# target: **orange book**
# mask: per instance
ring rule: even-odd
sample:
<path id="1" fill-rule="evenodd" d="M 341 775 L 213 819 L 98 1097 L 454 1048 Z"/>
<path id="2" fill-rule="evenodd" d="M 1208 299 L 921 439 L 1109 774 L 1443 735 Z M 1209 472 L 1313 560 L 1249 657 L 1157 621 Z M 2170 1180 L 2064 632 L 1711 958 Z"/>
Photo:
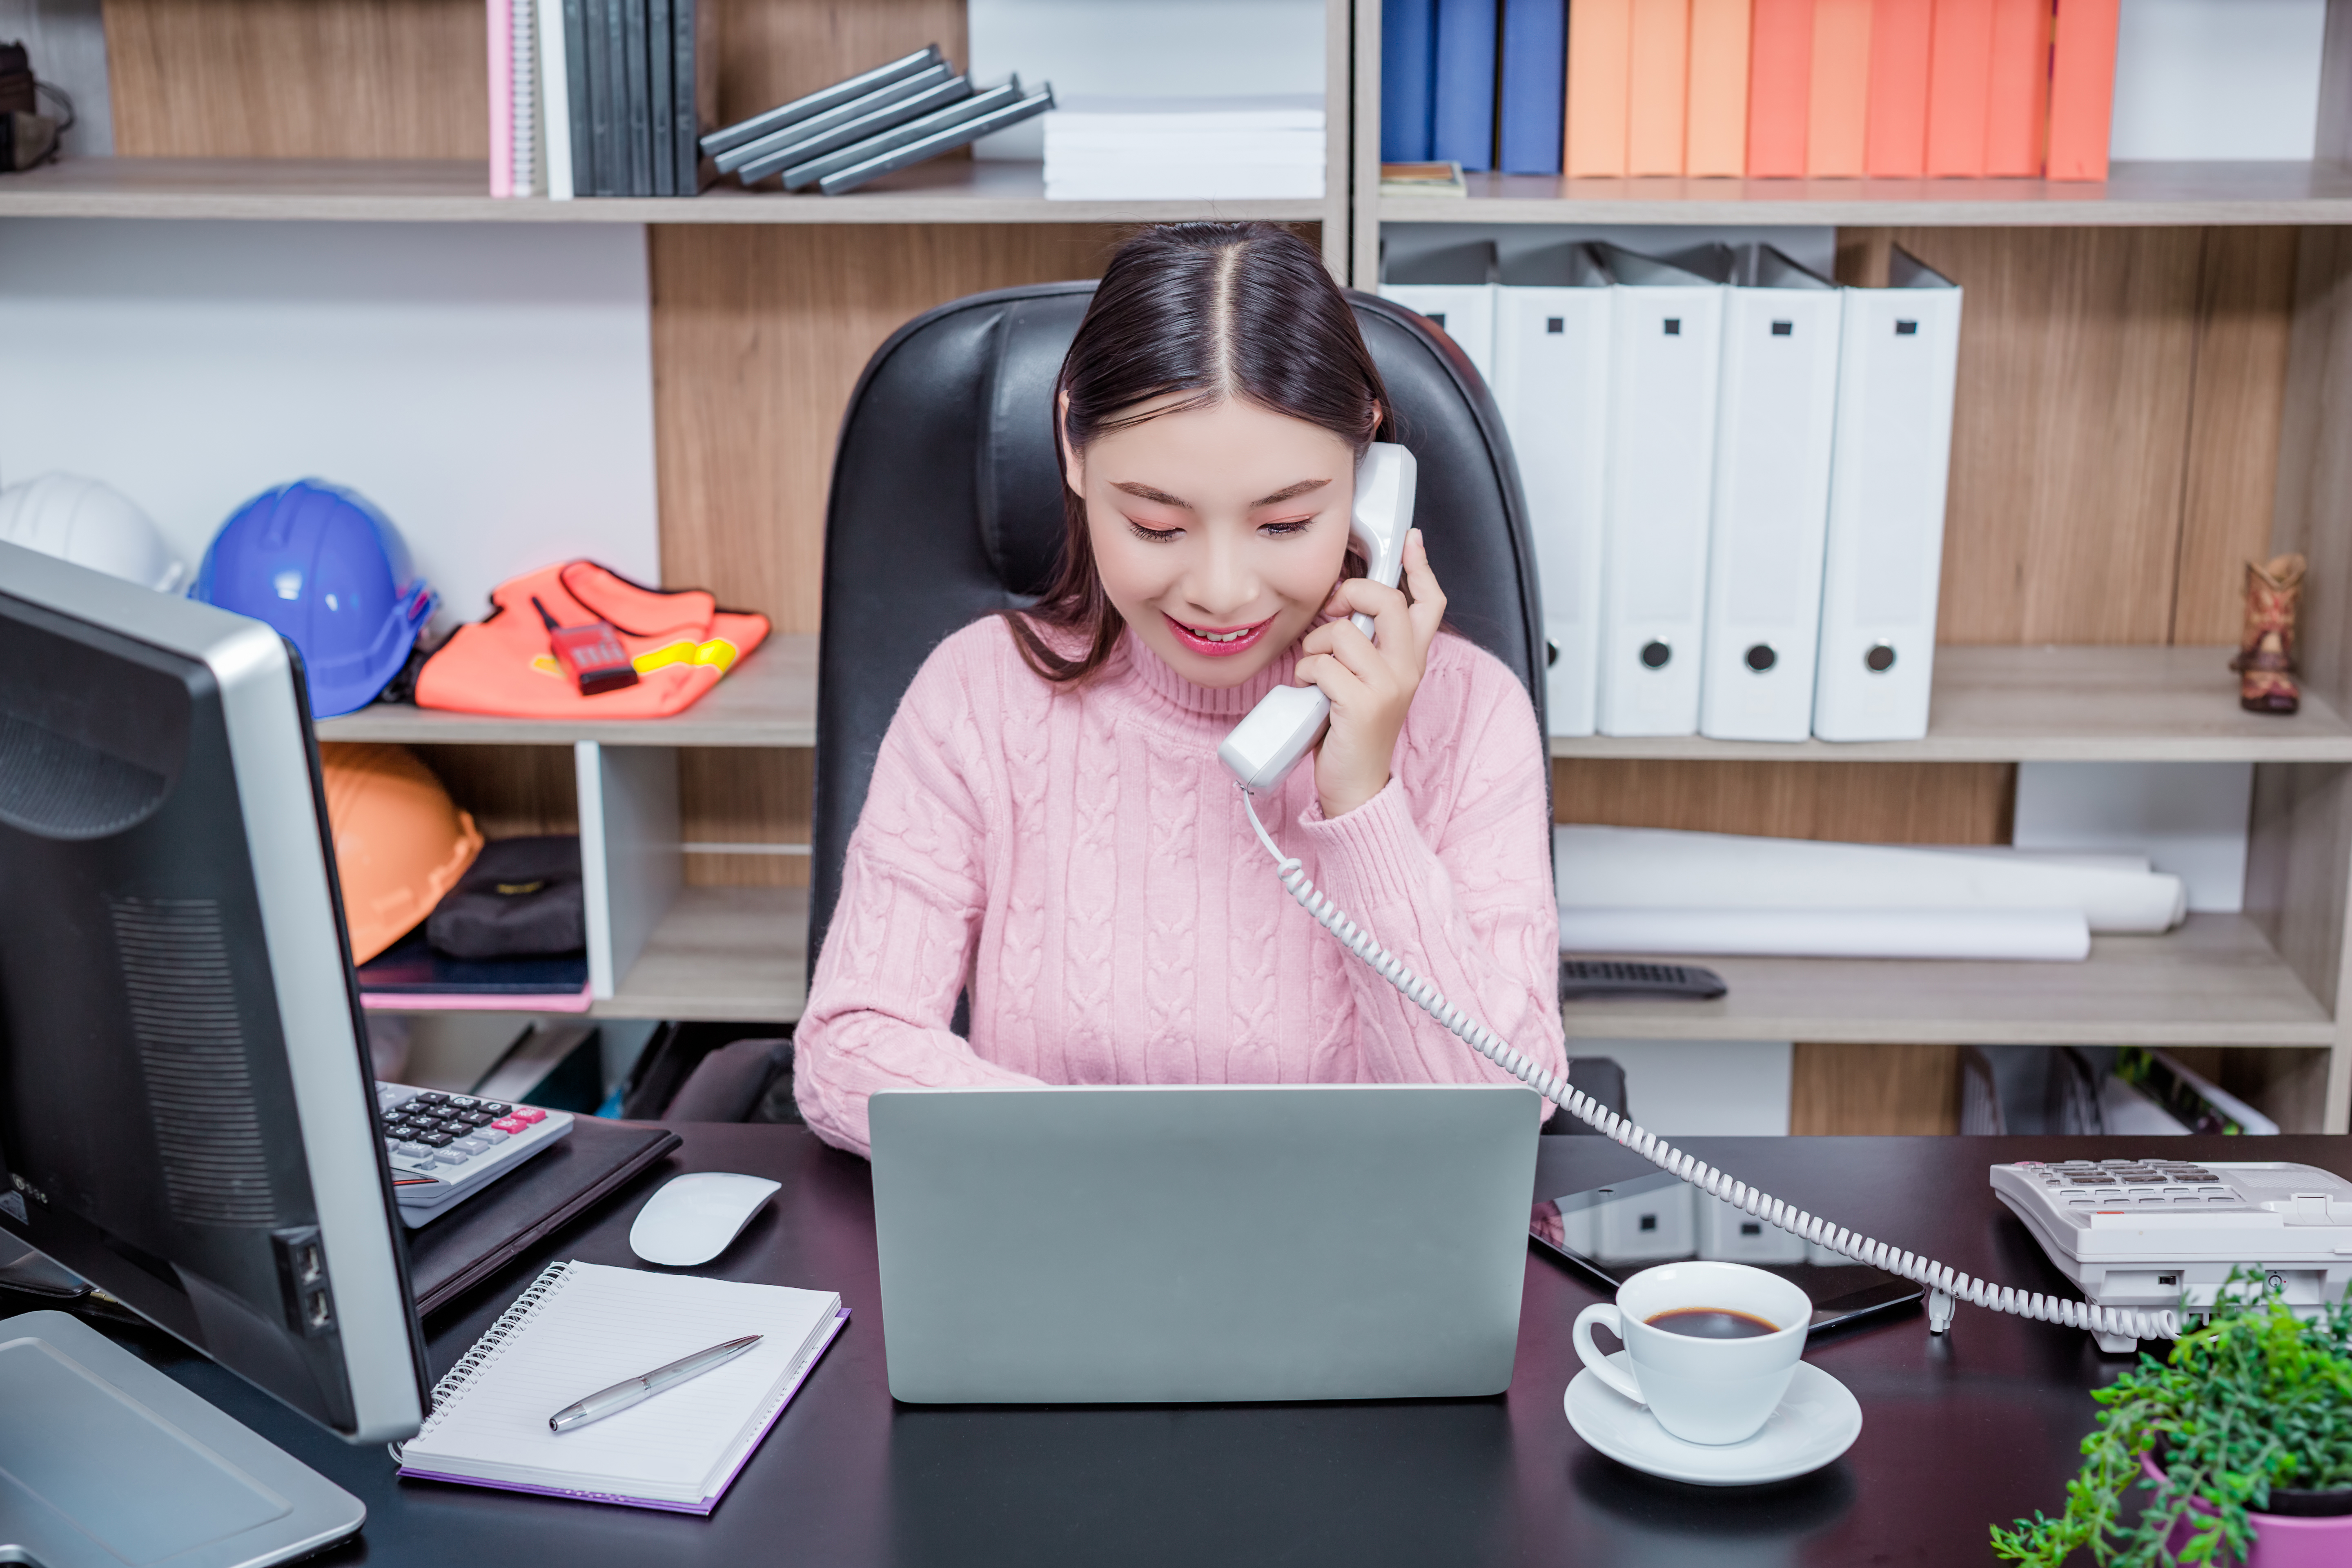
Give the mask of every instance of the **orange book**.
<path id="1" fill-rule="evenodd" d="M 1985 174 L 1993 177 L 2037 177 L 2042 175 L 2046 138 L 2051 41 L 2052 0 L 1994 0 L 1990 55 Z"/>
<path id="2" fill-rule="evenodd" d="M 1875 0 L 1872 17 L 1870 80 L 1864 166 L 1871 177 L 1916 178 L 1925 174 L 1934 0 Z"/>
<path id="3" fill-rule="evenodd" d="M 1815 0 L 1808 110 L 1807 173 L 1811 176 L 1858 177 L 1865 173 L 1865 141 L 1873 0 Z"/>
<path id="4" fill-rule="evenodd" d="M 1754 0 L 1751 20 L 1748 108 L 1748 173 L 1750 177 L 1801 177 L 1806 172 L 1814 0 Z"/>
<path id="5" fill-rule="evenodd" d="M 2047 153 L 2047 177 L 2053 180 L 2106 180 L 2120 0 L 2063 0 L 2054 22 Z"/>
<path id="6" fill-rule="evenodd" d="M 1563 170 L 1569 177 L 1622 177 L 1626 173 L 1633 0 L 1576 0 L 1569 11 L 1568 70 Z"/>
<path id="7" fill-rule="evenodd" d="M 1694 176 L 1741 176 L 1746 171 L 1751 0 L 1692 0 L 1685 173 Z"/>
<path id="8" fill-rule="evenodd" d="M 1681 175 L 1684 172 L 1692 0 L 1633 0 L 1629 58 L 1629 105 L 1627 172 L 1633 175 Z"/>
<path id="9" fill-rule="evenodd" d="M 1934 16 L 1926 170 L 1929 176 L 1982 177 L 1986 171 L 1986 134 L 1994 0 L 1937 0 Z"/>

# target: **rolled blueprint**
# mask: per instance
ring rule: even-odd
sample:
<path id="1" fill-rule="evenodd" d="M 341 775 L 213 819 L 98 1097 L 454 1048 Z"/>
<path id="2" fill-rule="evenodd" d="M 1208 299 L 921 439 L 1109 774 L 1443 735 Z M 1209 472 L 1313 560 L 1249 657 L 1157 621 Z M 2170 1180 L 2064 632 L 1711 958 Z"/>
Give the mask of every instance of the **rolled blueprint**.
<path id="1" fill-rule="evenodd" d="M 2095 933 L 2163 932 L 2186 917 L 2186 888 L 2179 877 L 2132 868 L 2106 859 L 1987 850 L 1847 844 L 1654 829 L 1563 826 L 1554 828 L 1557 884 L 1562 912 L 1575 910 L 2011 911 L 2035 910 L 2080 913 Z M 1700 951 L 1686 941 L 1674 944 L 1676 951 Z"/>
<path id="2" fill-rule="evenodd" d="M 2080 911 L 2049 909 L 1906 910 L 1640 908 L 1578 907 L 1560 910 L 1560 947 L 1580 953 L 1825 957 L 2079 962 L 2090 952 L 2090 931 Z"/>

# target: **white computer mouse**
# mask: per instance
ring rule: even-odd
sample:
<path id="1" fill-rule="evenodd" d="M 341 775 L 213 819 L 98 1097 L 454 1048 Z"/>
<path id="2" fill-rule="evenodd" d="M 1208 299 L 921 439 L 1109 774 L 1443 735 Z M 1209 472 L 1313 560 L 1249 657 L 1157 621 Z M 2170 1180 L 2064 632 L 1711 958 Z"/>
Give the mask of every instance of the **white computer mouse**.
<path id="1" fill-rule="evenodd" d="M 693 1173 L 675 1177 L 648 1198 L 633 1224 L 629 1239 L 633 1252 L 646 1262 L 673 1267 L 697 1266 L 719 1257 L 782 1184 L 775 1180 L 726 1173 Z"/>

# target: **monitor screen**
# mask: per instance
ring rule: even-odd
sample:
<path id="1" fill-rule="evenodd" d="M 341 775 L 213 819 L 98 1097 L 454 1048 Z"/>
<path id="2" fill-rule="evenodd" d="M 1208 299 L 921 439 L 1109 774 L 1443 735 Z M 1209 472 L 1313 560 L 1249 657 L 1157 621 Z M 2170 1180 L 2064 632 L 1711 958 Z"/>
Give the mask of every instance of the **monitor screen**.
<path id="1" fill-rule="evenodd" d="M 351 976 L 299 667 L 277 634 L 256 623 L 0 544 L 0 1226 L 285 1402 L 355 1441 L 405 1434 L 421 1413 L 423 1359 L 393 1221 L 356 989 Z"/>

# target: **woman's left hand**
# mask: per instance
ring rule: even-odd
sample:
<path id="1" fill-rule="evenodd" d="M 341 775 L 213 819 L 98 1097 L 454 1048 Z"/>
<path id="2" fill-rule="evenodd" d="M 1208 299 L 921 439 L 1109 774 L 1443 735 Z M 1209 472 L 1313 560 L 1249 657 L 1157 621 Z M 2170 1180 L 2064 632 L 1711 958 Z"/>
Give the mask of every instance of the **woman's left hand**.
<path id="1" fill-rule="evenodd" d="M 1365 578 L 1342 578 L 1324 608 L 1338 618 L 1314 627 L 1303 640 L 1296 671 L 1298 685 L 1319 687 L 1332 703 L 1329 725 L 1316 754 L 1315 779 L 1324 817 L 1336 818 L 1370 800 L 1387 785 L 1394 749 L 1444 615 L 1446 601 L 1429 568 L 1420 530 L 1409 532 L 1402 559 L 1408 594 Z M 1378 640 L 1368 638 L 1345 617 L 1357 612 L 1372 616 Z"/>

